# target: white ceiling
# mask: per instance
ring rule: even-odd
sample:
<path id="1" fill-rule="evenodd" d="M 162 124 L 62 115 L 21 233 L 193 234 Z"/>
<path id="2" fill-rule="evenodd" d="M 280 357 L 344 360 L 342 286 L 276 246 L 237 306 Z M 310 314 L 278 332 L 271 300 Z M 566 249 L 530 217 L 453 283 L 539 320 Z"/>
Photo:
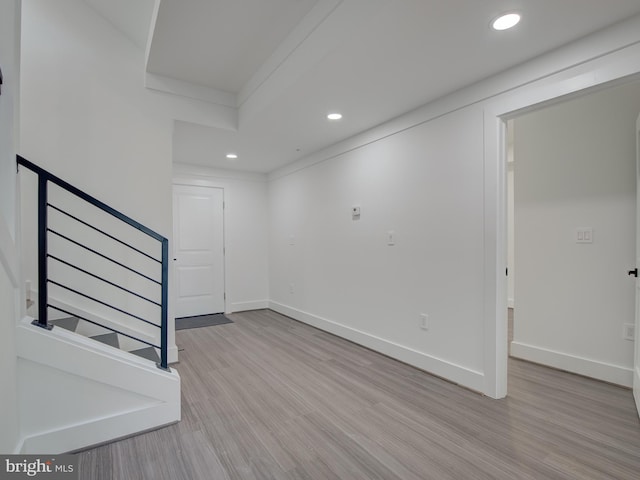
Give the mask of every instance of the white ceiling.
<path id="1" fill-rule="evenodd" d="M 214 1 L 191 0 L 161 2 L 146 70 L 152 73 L 161 74 L 228 92 L 238 93 L 241 89 L 314 5 L 317 0 L 218 0 Z"/>
<path id="2" fill-rule="evenodd" d="M 147 42 L 155 0 L 84 0 L 121 31 L 140 48 L 145 49 Z"/>
<path id="3" fill-rule="evenodd" d="M 174 160 L 228 169 L 268 172 L 456 90 L 632 16 L 640 13 L 640 0 L 219 0 L 163 0 L 159 6 L 148 55 L 147 71 L 205 87 L 232 98 L 239 112 L 237 132 L 180 122 L 175 125 Z M 155 0 L 86 0 L 137 44 L 146 38 Z M 524 16 L 520 25 L 510 31 L 494 32 L 488 24 L 499 13 L 516 10 Z M 324 116 L 334 109 L 345 114 L 342 121 L 331 124 Z M 228 151 L 236 151 L 241 158 L 232 163 L 223 157 Z"/>

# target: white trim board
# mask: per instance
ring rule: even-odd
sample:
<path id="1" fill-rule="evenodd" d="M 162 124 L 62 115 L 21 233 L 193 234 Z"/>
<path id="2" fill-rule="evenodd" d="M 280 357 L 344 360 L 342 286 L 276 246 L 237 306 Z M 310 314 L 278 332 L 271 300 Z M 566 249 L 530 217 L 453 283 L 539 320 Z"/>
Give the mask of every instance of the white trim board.
<path id="1" fill-rule="evenodd" d="M 353 342 L 430 373 L 441 377 L 472 390 L 483 393 L 485 379 L 483 373 L 437 358 L 402 345 L 397 344 L 370 334 L 286 305 L 269 300 L 270 309 L 304 323 Z"/>
<path id="2" fill-rule="evenodd" d="M 513 341 L 511 344 L 511 354 L 513 357 L 581 375 L 626 387 L 632 387 L 633 375 L 634 373 L 632 368 L 609 364 L 566 353 Z"/>
<path id="3" fill-rule="evenodd" d="M 215 180 L 231 180 L 250 181 L 264 183 L 267 181 L 267 175 L 262 173 L 248 172 L 231 170 L 174 162 L 173 165 L 173 184 L 180 184 L 204 186 L 217 186 L 219 183 Z"/>
<path id="4" fill-rule="evenodd" d="M 232 313 L 246 311 L 265 309 L 269 308 L 269 300 L 257 300 L 255 301 L 235 302 L 230 304 L 230 310 L 226 313 Z"/>
<path id="5" fill-rule="evenodd" d="M 638 368 L 635 368 L 634 373 L 635 378 L 633 380 L 633 394 L 635 398 L 635 401 L 636 405 L 640 405 L 640 367 L 636 367 Z"/>

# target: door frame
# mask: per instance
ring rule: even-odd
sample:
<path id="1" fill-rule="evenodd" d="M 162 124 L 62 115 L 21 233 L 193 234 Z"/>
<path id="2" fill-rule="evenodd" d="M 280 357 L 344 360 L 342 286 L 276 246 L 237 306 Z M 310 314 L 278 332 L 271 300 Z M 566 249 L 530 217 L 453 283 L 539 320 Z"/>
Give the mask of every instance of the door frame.
<path id="1" fill-rule="evenodd" d="M 632 385 L 632 390 L 637 412 L 640 414 L 640 280 L 637 274 L 637 270 L 640 266 L 640 191 L 638 187 L 640 184 L 640 111 L 636 121 L 635 130 L 636 152 L 636 249 L 635 255 L 636 259 L 635 294 L 634 349 L 634 355 Z"/>
<path id="2" fill-rule="evenodd" d="M 484 326 L 485 330 L 484 353 L 484 393 L 492 398 L 502 398 L 507 395 L 508 333 L 507 310 L 507 278 L 505 274 L 507 263 L 507 142 L 506 134 L 507 121 L 529 111 L 536 110 L 595 90 L 640 80 L 640 60 L 638 56 L 640 45 L 636 44 L 624 50 L 604 55 L 551 75 L 539 77 L 540 79 L 496 96 L 486 101 L 484 112 L 484 180 L 485 190 L 484 209 L 485 213 L 484 232 L 485 287 Z M 622 56 L 614 62 L 610 56 Z"/>
<path id="3" fill-rule="evenodd" d="M 222 210 L 223 238 L 223 278 L 224 300 L 224 314 L 230 313 L 228 308 L 229 302 L 227 291 L 228 280 L 227 275 L 228 270 L 227 265 L 226 244 L 227 246 L 226 223 L 226 210 L 225 206 L 226 198 L 226 193 L 223 186 L 215 185 L 211 182 L 204 181 L 197 179 L 190 179 L 183 176 L 178 177 L 174 176 L 171 187 L 172 195 L 172 212 L 173 210 L 173 192 L 174 186 L 187 186 L 213 188 L 217 188 L 222 190 L 223 206 Z M 172 267 L 169 272 L 170 284 L 170 295 L 171 301 L 175 303 L 177 299 L 176 278 L 176 266 L 172 260 Z M 172 217 L 172 232 L 175 227 L 176 219 Z M 173 259 L 173 249 L 170 257 Z"/>

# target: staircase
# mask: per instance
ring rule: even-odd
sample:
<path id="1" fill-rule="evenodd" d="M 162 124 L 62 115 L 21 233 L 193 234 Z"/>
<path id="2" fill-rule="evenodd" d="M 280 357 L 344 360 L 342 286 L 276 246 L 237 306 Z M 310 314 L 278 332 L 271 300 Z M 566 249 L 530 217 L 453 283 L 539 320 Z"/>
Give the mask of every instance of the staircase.
<path id="1" fill-rule="evenodd" d="M 91 329 L 91 325 L 76 317 L 68 317 L 60 319 L 52 320 L 49 323 L 54 326 L 76 333 L 80 334 L 114 348 L 125 351 L 137 356 L 151 361 L 155 364 L 160 363 L 160 357 L 157 350 L 152 347 L 136 345 L 137 342 L 132 345 L 131 340 L 107 329 L 102 328 L 103 333 L 95 334 L 86 334 L 87 330 Z M 93 327 L 99 329 L 102 327 Z"/>
<path id="2" fill-rule="evenodd" d="M 28 310 L 35 319 L 27 317 L 17 327 L 18 367 L 21 379 L 19 395 L 23 411 L 29 413 L 22 419 L 23 435 L 21 453 L 62 453 L 76 450 L 180 421 L 180 376 L 168 366 L 167 322 L 168 280 L 168 240 L 152 230 L 18 155 L 17 164 L 37 176 L 37 247 L 38 269 L 37 294 L 33 299 L 28 295 Z"/>

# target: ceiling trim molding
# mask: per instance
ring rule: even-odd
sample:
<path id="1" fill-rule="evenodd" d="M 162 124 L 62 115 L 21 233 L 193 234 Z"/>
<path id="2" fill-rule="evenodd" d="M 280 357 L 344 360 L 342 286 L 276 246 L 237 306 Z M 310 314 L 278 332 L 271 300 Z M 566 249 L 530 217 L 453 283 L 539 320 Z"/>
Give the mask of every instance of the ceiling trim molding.
<path id="1" fill-rule="evenodd" d="M 208 167 L 200 165 L 187 164 L 178 162 L 173 162 L 173 183 L 182 183 L 186 182 L 193 183 L 192 179 L 199 178 L 203 182 L 214 179 L 235 180 L 258 182 L 263 183 L 267 183 L 267 174 L 261 173 L 240 171 L 238 170 L 230 170 L 214 167 Z"/>
<path id="2" fill-rule="evenodd" d="M 184 97 L 190 98 L 233 108 L 237 108 L 236 95 L 231 93 L 192 83 L 153 73 L 145 72 L 145 86 L 146 88 Z"/>
<path id="3" fill-rule="evenodd" d="M 254 94 L 271 75 L 286 62 L 293 52 L 295 52 L 338 7 L 345 0 L 319 0 L 317 4 L 311 10 L 293 30 L 278 47 L 275 51 L 244 85 L 238 94 L 238 105 L 242 106 L 250 96 Z"/>
<path id="4" fill-rule="evenodd" d="M 389 0 L 321 0 L 317 4 L 246 84 L 238 94 L 239 124 L 241 126 L 271 104 L 290 88 L 297 80 L 320 62 L 327 54 L 336 49 L 351 37 L 360 24 L 366 23 L 370 17 L 388 5 Z"/>
<path id="5" fill-rule="evenodd" d="M 157 19 L 161 2 L 163 0 L 155 0 L 154 6 L 151 17 L 148 32 L 147 40 L 145 48 L 145 71 L 147 70 L 150 52 L 154 35 L 155 30 L 157 23 Z"/>

